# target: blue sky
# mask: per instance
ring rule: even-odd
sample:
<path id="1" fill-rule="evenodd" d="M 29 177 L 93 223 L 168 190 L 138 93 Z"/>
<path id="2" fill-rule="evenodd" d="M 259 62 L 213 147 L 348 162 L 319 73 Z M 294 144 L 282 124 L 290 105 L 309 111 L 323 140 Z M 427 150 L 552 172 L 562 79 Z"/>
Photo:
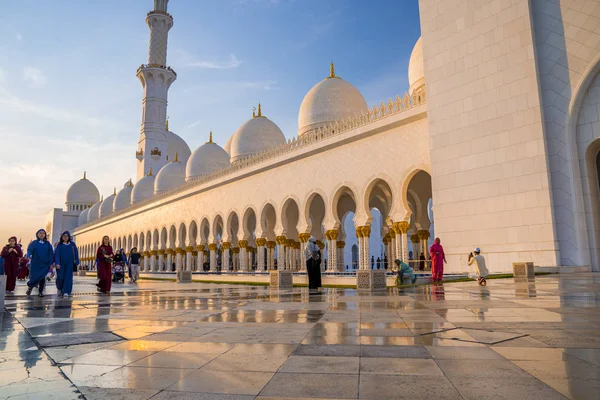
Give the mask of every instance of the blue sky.
<path id="1" fill-rule="evenodd" d="M 147 61 L 149 31 L 144 21 L 146 13 L 153 8 L 153 0 L 20 0 L 0 3 L 3 18 L 0 33 L 0 167 L 4 173 L 0 185 L 0 238 L 15 234 L 28 238 L 43 222 L 45 213 L 53 207 L 63 207 L 65 193 L 71 183 L 80 178 L 84 169 L 105 197 L 135 174 L 135 153 L 141 117 L 141 86 L 135 75 L 136 68 Z M 371 106 L 406 91 L 408 59 L 420 32 L 417 0 L 380 0 L 376 2 L 351 0 L 170 0 L 169 9 L 175 21 L 169 36 L 168 64 L 176 70 L 179 79 L 170 88 L 168 110 L 170 129 L 185 139 L 192 151 L 207 140 L 209 130 L 213 130 L 216 142 L 222 145 L 251 114 L 253 106 L 260 101 L 265 115 L 278 124 L 288 138 L 297 134 L 297 113 L 302 99 L 311 87 L 328 75 L 330 61 L 336 64 L 336 74 L 355 85 Z"/>

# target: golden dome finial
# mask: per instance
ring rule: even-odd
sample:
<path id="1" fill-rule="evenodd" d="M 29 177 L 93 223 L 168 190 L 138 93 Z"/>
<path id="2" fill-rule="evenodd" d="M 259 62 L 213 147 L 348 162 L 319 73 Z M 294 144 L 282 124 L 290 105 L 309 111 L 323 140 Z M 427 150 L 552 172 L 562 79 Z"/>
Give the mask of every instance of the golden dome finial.
<path id="1" fill-rule="evenodd" d="M 209 134 L 209 141 L 206 143 L 214 143 L 213 140 L 213 136 L 212 129 Z"/>
<path id="2" fill-rule="evenodd" d="M 129 186 L 132 187 L 133 187 L 132 178 L 130 178 L 129 181 Z"/>
<path id="3" fill-rule="evenodd" d="M 169 118 L 167 115 L 166 122 L 166 131 L 169 131 Z"/>
<path id="4" fill-rule="evenodd" d="M 152 167 L 150 167 L 149 172 L 147 176 L 153 176 Z"/>
<path id="5" fill-rule="evenodd" d="M 255 110 L 256 112 L 256 107 L 253 107 L 252 117 L 255 118 L 256 116 L 256 114 Z"/>
<path id="6" fill-rule="evenodd" d="M 332 61 L 330 64 L 330 78 L 335 78 L 334 64 Z"/>
<path id="7" fill-rule="evenodd" d="M 259 101 L 258 106 L 258 111 L 257 115 L 258 117 L 262 117 L 261 105 Z"/>
<path id="8" fill-rule="evenodd" d="M 178 153 L 179 152 L 176 152 L 175 157 L 173 161 L 175 162 L 179 162 Z"/>
<path id="9" fill-rule="evenodd" d="M 113 193 L 113 195 L 116 195 L 117 193 L 116 188 L 115 186 Z"/>
<path id="10" fill-rule="evenodd" d="M 86 171 L 84 171 L 83 178 L 83 180 L 86 180 L 87 179 L 86 175 Z"/>

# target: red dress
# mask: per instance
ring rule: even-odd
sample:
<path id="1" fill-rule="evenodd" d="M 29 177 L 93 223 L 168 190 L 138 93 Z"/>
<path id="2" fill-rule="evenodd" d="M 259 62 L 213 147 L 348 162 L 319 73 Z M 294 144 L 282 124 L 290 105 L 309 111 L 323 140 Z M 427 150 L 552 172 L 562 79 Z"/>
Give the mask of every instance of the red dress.
<path id="1" fill-rule="evenodd" d="M 99 280 L 98 286 L 101 291 L 106 293 L 110 292 L 112 280 L 111 279 L 111 271 L 113 251 L 112 247 L 110 246 L 101 245 L 97 250 L 98 270 L 97 272 Z"/>
<path id="2" fill-rule="evenodd" d="M 440 244 L 434 243 L 430 248 L 430 257 L 432 264 L 432 279 L 434 282 L 442 280 L 443 274 L 443 269 L 445 256 L 443 248 Z"/>
<path id="3" fill-rule="evenodd" d="M 2 249 L 1 256 L 4 260 L 5 273 L 7 277 L 6 284 L 6 291 L 11 291 L 11 292 L 15 290 L 19 261 L 22 256 L 22 252 L 21 248 L 17 245 L 11 247 L 7 245 Z M 16 251 L 10 251 L 10 249 L 14 249 Z"/>

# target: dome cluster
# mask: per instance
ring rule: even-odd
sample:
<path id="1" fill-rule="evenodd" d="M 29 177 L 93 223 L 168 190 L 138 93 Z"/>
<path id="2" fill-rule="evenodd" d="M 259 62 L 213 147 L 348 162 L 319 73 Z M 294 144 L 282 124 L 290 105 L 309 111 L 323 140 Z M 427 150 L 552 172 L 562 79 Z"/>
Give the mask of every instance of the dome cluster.
<path id="1" fill-rule="evenodd" d="M 226 168 L 256 154 L 285 144 L 286 140 L 282 131 L 275 123 L 262 114 L 262 105 L 258 104 L 257 111 L 232 134 L 223 148 L 214 142 L 211 133 L 208 141 L 192 152 L 186 142 L 180 137 L 168 129 L 168 120 L 166 125 L 167 151 L 167 164 L 162 167 L 155 176 L 151 171 L 134 185 L 130 180 L 124 184 L 123 188 L 102 200 L 95 185 L 84 177 L 72 185 L 67 192 L 66 201 L 67 210 L 72 210 L 80 212 L 78 221 L 79 225 L 127 208 L 131 205 L 139 203 L 182 186 L 187 182 Z M 362 94 L 351 84 L 335 75 L 334 66 L 332 62 L 329 75 L 310 89 L 302 101 L 298 116 L 298 135 L 302 136 L 314 130 L 339 120 L 363 113 L 369 108 Z M 424 83 L 424 68 L 422 42 L 420 37 L 414 46 L 409 63 L 408 74 L 410 93 L 423 87 Z"/>

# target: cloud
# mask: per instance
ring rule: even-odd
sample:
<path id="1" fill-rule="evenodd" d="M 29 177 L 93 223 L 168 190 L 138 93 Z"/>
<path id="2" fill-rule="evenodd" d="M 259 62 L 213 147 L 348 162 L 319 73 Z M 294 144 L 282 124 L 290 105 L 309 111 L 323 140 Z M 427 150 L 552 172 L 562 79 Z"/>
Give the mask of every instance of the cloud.
<path id="1" fill-rule="evenodd" d="M 179 58 L 178 62 L 173 64 L 180 65 L 184 68 L 218 69 L 231 69 L 239 67 L 241 65 L 241 61 L 233 54 L 229 54 L 229 59 L 225 60 L 214 59 L 208 60 L 199 60 L 194 57 L 190 54 L 182 50 L 176 52 L 178 58 Z"/>
<path id="2" fill-rule="evenodd" d="M 198 120 L 186 126 L 185 129 L 191 129 L 201 124 L 203 121 Z"/>
<path id="3" fill-rule="evenodd" d="M 47 81 L 46 77 L 43 71 L 37 68 L 31 67 L 26 67 L 23 71 L 23 79 L 33 88 L 40 88 L 46 85 Z"/>
<path id="4" fill-rule="evenodd" d="M 227 93 L 232 94 L 232 92 L 248 89 L 256 89 L 265 91 L 278 90 L 279 88 L 277 81 L 271 80 L 267 80 L 263 81 L 223 81 L 211 82 L 200 85 L 190 86 L 183 90 L 187 93 L 199 90 L 212 93 L 215 92 Z"/>

